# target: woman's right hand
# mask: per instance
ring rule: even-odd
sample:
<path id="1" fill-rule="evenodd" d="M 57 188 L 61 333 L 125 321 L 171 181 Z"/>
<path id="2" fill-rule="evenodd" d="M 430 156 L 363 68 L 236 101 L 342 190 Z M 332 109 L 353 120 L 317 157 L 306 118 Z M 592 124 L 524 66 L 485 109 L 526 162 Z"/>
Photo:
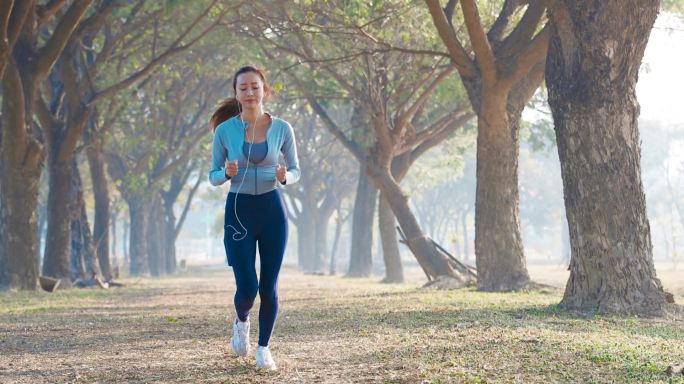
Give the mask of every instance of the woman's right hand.
<path id="1" fill-rule="evenodd" d="M 238 171 L 238 161 L 236 160 L 232 160 L 234 161 L 230 161 L 226 162 L 226 176 L 231 177 L 233 177 L 237 175 Z"/>

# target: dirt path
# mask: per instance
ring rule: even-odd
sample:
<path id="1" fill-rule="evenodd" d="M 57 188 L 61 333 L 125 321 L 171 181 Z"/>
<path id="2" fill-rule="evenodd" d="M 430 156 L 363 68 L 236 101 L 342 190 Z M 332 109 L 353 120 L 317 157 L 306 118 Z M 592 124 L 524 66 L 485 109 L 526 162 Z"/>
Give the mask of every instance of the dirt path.
<path id="1" fill-rule="evenodd" d="M 213 269 L 172 278 L 127 280 L 127 288 L 105 290 L 93 289 L 34 294 L 18 293 L 0 295 L 0 383 L 98 382 L 103 383 L 151 382 L 272 383 L 326 383 L 517 382 L 630 381 L 666 381 L 664 371 L 668 364 L 684 361 L 684 323 L 682 319 L 652 320 L 601 318 L 585 319 L 569 316 L 556 307 L 561 292 L 541 293 L 487 294 L 466 290 L 439 293 L 416 290 L 417 284 L 383 285 L 373 280 L 344 279 L 339 277 L 307 276 L 286 269 L 280 283 L 281 313 L 270 345 L 280 369 L 276 373 L 257 371 L 252 353 L 248 358 L 233 357 L 228 345 L 228 319 L 234 284 L 227 269 Z M 252 349 L 256 344 L 257 325 L 252 326 Z"/>

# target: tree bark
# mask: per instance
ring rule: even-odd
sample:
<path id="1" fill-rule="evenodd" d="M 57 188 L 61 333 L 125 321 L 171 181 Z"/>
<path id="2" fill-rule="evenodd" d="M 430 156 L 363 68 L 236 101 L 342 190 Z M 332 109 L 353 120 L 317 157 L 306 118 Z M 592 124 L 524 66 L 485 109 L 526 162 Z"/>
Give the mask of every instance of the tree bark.
<path id="1" fill-rule="evenodd" d="M 26 96 L 34 94 L 33 80 L 22 78 L 15 62 L 10 58 L 4 74 L 2 85 L 4 94 L 13 97 L 2 97 L 2 128 L 0 132 L 0 197 L 2 201 L 0 205 L 1 244 L 5 273 L 1 275 L 0 287 L 4 289 L 16 289 L 33 290 L 38 288 L 38 263 L 35 257 L 38 251 L 37 236 L 37 217 L 36 212 L 38 196 L 38 189 L 43 162 L 43 146 L 30 134 L 31 128 L 27 126 L 32 117 L 30 104 Z"/>
<path id="2" fill-rule="evenodd" d="M 48 221 L 45 252 L 43 266 L 43 275 L 63 280 L 61 281 L 60 288 L 70 287 L 68 283 L 71 279 L 70 267 L 71 253 L 71 224 L 74 217 L 73 211 L 80 215 L 80 210 L 77 206 L 78 200 L 74 194 L 78 187 L 73 185 L 75 181 L 71 162 L 62 162 L 55 159 L 48 161 L 49 175 L 48 209 L 47 211 Z M 49 157 L 56 157 L 56 148 L 50 148 Z"/>
<path id="3" fill-rule="evenodd" d="M 373 217 L 374 219 L 378 191 L 369 178 L 366 173 L 366 164 L 361 162 L 353 213 L 352 230 L 349 267 L 347 276 L 352 277 L 370 277 L 372 270 L 372 265 Z"/>
<path id="4" fill-rule="evenodd" d="M 388 283 L 402 283 L 404 280 L 402 263 L 401 262 L 396 229 L 396 220 L 391 208 L 385 197 L 385 193 L 381 192 L 379 198 L 378 217 L 379 215 L 379 231 L 382 243 L 383 256 L 386 270 L 383 282 Z"/>
<path id="5" fill-rule="evenodd" d="M 478 275 L 478 289 L 485 291 L 508 291 L 523 288 L 530 281 L 525 264 L 519 218 L 517 169 L 518 165 L 519 132 L 518 126 L 510 121 L 506 108 L 507 94 L 488 94 L 484 93 L 480 113 L 478 117 L 476 211 L 476 233 L 475 244 Z"/>
<path id="6" fill-rule="evenodd" d="M 86 153 L 88 161 L 92 183 L 95 206 L 95 210 L 93 234 L 93 239 L 100 268 L 105 281 L 109 281 L 112 277 L 109 247 L 110 200 L 108 186 L 108 181 L 105 172 L 105 166 L 102 143 L 102 139 L 96 139 L 87 146 Z M 93 127 L 88 126 L 89 130 Z"/>
<path id="7" fill-rule="evenodd" d="M 638 129 L 639 106 L 636 98 L 635 89 L 641 59 L 659 8 L 659 0 L 633 1 L 611 1 L 554 1 L 550 8 L 551 38 L 546 73 L 550 105 L 553 113 L 564 188 L 564 197 L 569 226 L 571 249 L 570 275 L 562 302 L 563 307 L 574 310 L 623 314 L 663 314 L 671 307 L 672 295 L 664 292 L 653 265 L 652 246 L 640 170 L 640 143 Z"/>
<path id="8" fill-rule="evenodd" d="M 0 205 L 0 228 L 3 258 L 3 272 L 0 287 L 4 289 L 12 289 L 33 290 L 38 288 L 38 263 L 35 256 L 38 250 L 37 231 L 37 218 L 36 211 L 38 195 L 38 189 L 39 169 L 14 168 L 3 156 L 3 160 L 0 164 L 0 185 L 3 201 Z M 27 177 L 26 171 L 31 171 L 33 175 Z"/>

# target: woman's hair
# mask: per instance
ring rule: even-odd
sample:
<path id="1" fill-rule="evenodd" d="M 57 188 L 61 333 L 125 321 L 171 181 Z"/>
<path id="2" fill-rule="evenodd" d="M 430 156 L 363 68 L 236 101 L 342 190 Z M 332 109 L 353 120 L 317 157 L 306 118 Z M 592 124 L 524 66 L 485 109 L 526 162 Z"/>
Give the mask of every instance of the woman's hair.
<path id="1" fill-rule="evenodd" d="M 226 99 L 221 102 L 213 114 L 210 120 L 210 126 L 214 132 L 217 126 L 235 116 L 239 115 L 241 111 L 239 103 L 235 97 Z M 270 94 L 270 89 L 265 72 L 261 69 L 251 66 L 244 66 L 237 71 L 234 76 L 232 86 L 233 86 L 234 94 L 237 94 L 237 78 L 242 74 L 252 72 L 257 74 L 261 79 L 263 83 L 265 98 Z"/>

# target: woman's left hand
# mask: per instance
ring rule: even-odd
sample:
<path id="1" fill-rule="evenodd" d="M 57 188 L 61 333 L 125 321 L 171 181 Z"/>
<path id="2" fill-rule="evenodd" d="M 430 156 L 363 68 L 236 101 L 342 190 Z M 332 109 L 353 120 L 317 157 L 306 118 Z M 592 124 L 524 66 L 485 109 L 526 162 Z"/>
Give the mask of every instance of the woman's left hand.
<path id="1" fill-rule="evenodd" d="M 286 167 L 283 167 L 285 166 L 279 164 L 277 167 L 276 174 L 277 180 L 282 183 L 284 183 L 286 180 Z"/>

